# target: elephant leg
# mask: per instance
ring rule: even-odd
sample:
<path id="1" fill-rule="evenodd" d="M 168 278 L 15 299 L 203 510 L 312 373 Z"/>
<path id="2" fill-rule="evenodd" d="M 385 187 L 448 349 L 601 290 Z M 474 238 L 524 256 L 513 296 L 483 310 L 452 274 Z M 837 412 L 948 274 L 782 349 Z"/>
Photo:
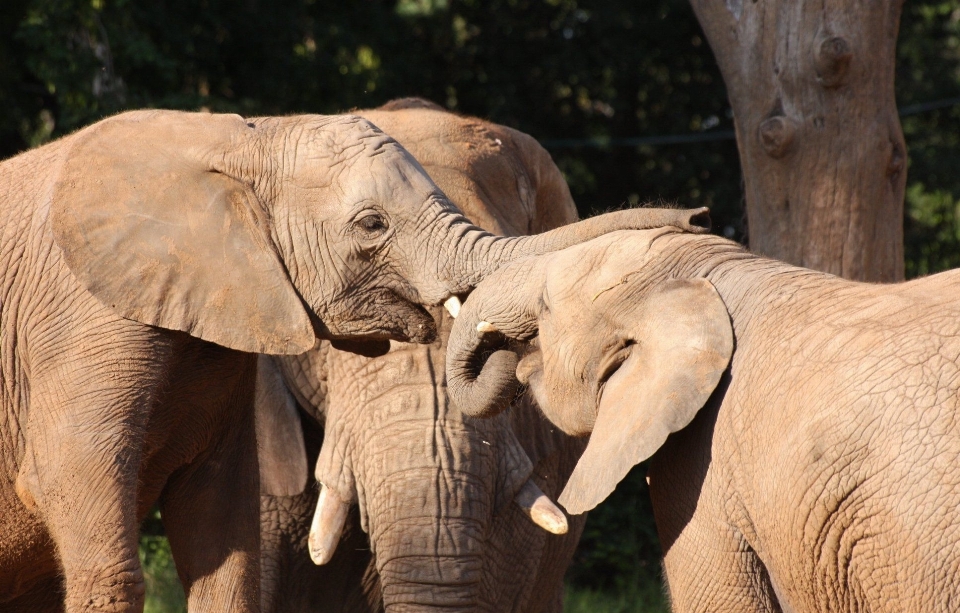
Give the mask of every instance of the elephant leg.
<path id="1" fill-rule="evenodd" d="M 241 401 L 227 411 L 222 433 L 206 452 L 171 477 L 161 497 L 161 513 L 179 576 L 183 584 L 191 613 L 214 612 L 256 612 L 260 610 L 259 480 L 252 406 Z"/>
<path id="2" fill-rule="evenodd" d="M 138 552 L 137 486 L 145 425 L 149 415 L 147 391 L 111 388 L 109 383 L 126 380 L 114 363 L 111 375 L 86 368 L 56 377 L 35 379 L 31 392 L 31 414 L 27 429 L 27 444 L 16 482 L 17 492 L 22 501 L 42 518 L 56 547 L 64 577 L 64 602 L 67 613 L 94 612 L 138 613 L 143 609 L 145 588 Z"/>
<path id="3" fill-rule="evenodd" d="M 64 605 L 64 593 L 62 577 L 52 577 L 34 584 L 30 589 L 13 600 L 0 603 L 0 610 L 4 613 L 62 613 Z"/>
<path id="4" fill-rule="evenodd" d="M 664 553 L 664 572 L 673 613 L 782 613 L 766 568 L 743 533 L 750 528 L 749 516 L 744 508 L 725 466 L 710 456 L 718 405 L 707 405 L 688 427 L 671 435 L 651 460 L 648 472 L 649 491 L 659 536 Z"/>
<path id="5" fill-rule="evenodd" d="M 664 569 L 673 613 L 780 613 L 781 609 L 771 586 L 765 567 L 737 530 L 723 522 L 704 522 L 695 517 L 676 538 L 664 557 Z"/>

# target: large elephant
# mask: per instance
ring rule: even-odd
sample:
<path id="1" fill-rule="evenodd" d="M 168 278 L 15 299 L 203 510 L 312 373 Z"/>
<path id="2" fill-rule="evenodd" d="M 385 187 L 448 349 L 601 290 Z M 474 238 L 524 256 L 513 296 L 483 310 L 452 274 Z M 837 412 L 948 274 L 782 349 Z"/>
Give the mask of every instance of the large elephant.
<path id="1" fill-rule="evenodd" d="M 263 612 L 293 612 L 407 610 L 526 612 L 559 611 L 562 606 L 563 578 L 584 525 L 585 514 L 571 518 L 568 533 L 556 537 L 534 525 L 520 507 L 511 503 L 519 492 L 558 494 L 583 448 L 583 441 L 564 435 L 530 410 L 515 410 L 492 421 L 467 418 L 449 406 L 442 366 L 451 318 L 440 308 L 434 314 L 441 322 L 438 340 L 430 345 L 395 344 L 385 357 L 365 358 L 331 348 L 326 342 L 304 355 L 277 357 L 262 363 L 257 405 L 262 445 L 300 446 L 296 432 L 282 432 L 269 417 L 297 409 L 271 369 L 279 368 L 303 415 L 306 448 L 323 488 L 329 515 L 344 521 L 344 532 L 312 535 L 325 543 L 313 555 L 328 563 L 316 567 L 310 560 L 308 537 L 318 500 L 317 488 L 303 489 L 306 463 L 263 475 L 285 475 L 290 481 L 272 488 L 292 495 L 262 497 Z M 577 212 L 564 179 L 546 151 L 533 138 L 509 128 L 450 113 L 421 99 L 402 99 L 376 110 L 357 112 L 400 141 L 467 217 L 488 231 L 512 235 L 539 232 L 577 221 Z"/>
<path id="2" fill-rule="evenodd" d="M 580 513 L 603 501 L 632 466 L 653 454 L 648 476 L 656 520 L 665 553 L 665 571 L 675 612 L 956 611 L 960 596 L 960 336 L 960 269 L 894 286 L 857 283 L 752 255 L 736 244 L 717 237 L 696 237 L 668 231 L 616 232 L 568 250 L 514 264 L 489 277 L 468 299 L 452 331 L 447 365 L 451 396 L 464 411 L 484 414 L 508 388 L 512 371 L 478 375 L 486 352 L 497 349 L 503 337 L 526 340 L 537 334 L 536 348 L 519 361 L 507 351 L 487 363 L 487 368 L 511 368 L 530 386 L 547 418 L 566 432 L 591 438 L 560 499 L 570 513 Z"/>
<path id="3" fill-rule="evenodd" d="M 144 580 L 137 555 L 138 524 L 158 499 L 191 610 L 256 610 L 259 604 L 258 471 L 252 410 L 256 356 L 250 353 L 293 354 L 312 349 L 318 338 L 367 340 L 366 351 L 385 350 L 388 339 L 430 343 L 435 337 L 435 319 L 423 308 L 465 291 L 505 261 L 575 243 L 619 226 L 690 222 L 691 213 L 624 211 L 534 237 L 498 238 L 468 223 L 405 150 L 367 121 L 352 115 L 246 119 L 233 115 L 144 111 L 119 115 L 0 164 L 0 378 L 3 390 L 0 430 L 0 597 L 8 608 L 65 607 L 67 611 L 141 611 Z"/>

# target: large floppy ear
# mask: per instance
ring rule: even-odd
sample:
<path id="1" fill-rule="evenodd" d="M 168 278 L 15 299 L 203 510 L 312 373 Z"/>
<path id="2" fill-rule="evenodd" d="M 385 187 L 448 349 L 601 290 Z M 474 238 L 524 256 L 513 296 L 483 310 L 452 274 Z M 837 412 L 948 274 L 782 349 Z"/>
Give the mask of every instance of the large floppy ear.
<path id="1" fill-rule="evenodd" d="M 639 310 L 632 350 L 620 367 L 607 381 L 602 392 L 595 424 L 588 444 L 558 501 L 572 514 L 580 514 L 593 508 L 608 496 L 634 465 L 650 457 L 665 441 L 668 435 L 687 426 L 707 401 L 727 367 L 733 351 L 733 334 L 728 312 L 715 288 L 705 279 L 669 281 L 646 300 Z"/>
<path id="2" fill-rule="evenodd" d="M 92 126 L 75 136 L 53 194 L 51 215 L 54 236 L 72 273 L 97 299 L 120 315 L 142 323 L 175 330 L 234 349 L 259 353 L 296 354 L 312 348 L 316 337 L 306 311 L 270 239 L 268 215 L 249 185 L 228 173 L 226 161 L 252 137 L 253 129 L 240 116 L 160 111 L 125 113 Z"/>
<path id="3" fill-rule="evenodd" d="M 255 402 L 255 417 L 261 490 L 263 494 L 275 496 L 291 496 L 300 494 L 305 488 L 308 477 L 308 466 L 302 427 L 294 400 L 286 387 L 281 374 L 271 357 L 262 355 L 258 357 Z"/>

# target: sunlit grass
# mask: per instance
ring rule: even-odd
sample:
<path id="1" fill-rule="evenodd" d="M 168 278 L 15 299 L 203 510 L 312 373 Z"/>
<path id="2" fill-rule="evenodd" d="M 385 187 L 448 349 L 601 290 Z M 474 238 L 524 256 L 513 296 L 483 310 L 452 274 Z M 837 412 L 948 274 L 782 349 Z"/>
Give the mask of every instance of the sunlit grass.
<path id="1" fill-rule="evenodd" d="M 669 613 L 669 607 L 662 589 L 658 583 L 650 582 L 624 592 L 617 593 L 584 589 L 566 586 L 564 609 L 565 613 Z"/>

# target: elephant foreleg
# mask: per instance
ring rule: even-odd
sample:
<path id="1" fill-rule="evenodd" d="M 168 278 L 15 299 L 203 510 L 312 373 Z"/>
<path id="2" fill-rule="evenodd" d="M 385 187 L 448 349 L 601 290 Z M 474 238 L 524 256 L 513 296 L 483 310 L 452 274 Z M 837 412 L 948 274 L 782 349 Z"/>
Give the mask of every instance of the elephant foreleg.
<path id="1" fill-rule="evenodd" d="M 95 612 L 140 613 L 144 603 L 144 580 L 138 556 L 137 485 L 141 455 L 142 435 L 148 412 L 142 408 L 144 398 L 117 390 L 94 389 L 93 383 L 110 379 L 86 372 L 72 378 L 63 375 L 34 381 L 26 451 L 19 470 L 16 491 L 26 506 L 42 518 L 56 547 L 64 575 L 64 605 L 67 613 Z"/>
<path id="2" fill-rule="evenodd" d="M 766 570 L 756 554 L 731 527 L 713 522 L 708 529 L 693 522 L 677 538 L 665 556 L 664 567 L 672 609 L 676 613 L 781 613 L 781 609 L 770 585 Z"/>
<path id="3" fill-rule="evenodd" d="M 259 516 L 259 481 L 252 407 L 247 406 L 228 412 L 229 422 L 217 444 L 169 480 L 161 499 L 161 513 L 179 575 L 183 583 L 191 613 L 214 612 L 259 612 L 260 577 Z"/>
<path id="4" fill-rule="evenodd" d="M 651 463 L 648 480 L 660 540 L 664 550 L 664 568 L 672 611 L 679 613 L 782 613 L 781 609 L 764 565 L 741 531 L 728 520 L 728 512 L 735 497 L 721 484 L 725 481 L 710 469 L 711 465 L 685 450 L 705 448 L 695 442 L 710 433 L 705 420 L 698 420 L 689 429 L 671 437 Z"/>

